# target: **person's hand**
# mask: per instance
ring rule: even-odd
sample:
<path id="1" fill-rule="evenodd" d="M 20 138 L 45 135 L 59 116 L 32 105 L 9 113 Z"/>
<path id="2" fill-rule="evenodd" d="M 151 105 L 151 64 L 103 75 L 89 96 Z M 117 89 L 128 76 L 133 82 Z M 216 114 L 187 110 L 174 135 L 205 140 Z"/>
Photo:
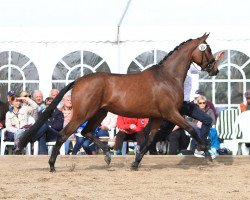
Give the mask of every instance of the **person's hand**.
<path id="1" fill-rule="evenodd" d="M 118 128 L 120 129 L 119 130 L 123 132 L 127 133 L 129 132 L 123 129 Z"/>
<path id="2" fill-rule="evenodd" d="M 172 132 L 180 128 L 177 124 L 173 129 Z"/>
<path id="3" fill-rule="evenodd" d="M 19 97 L 16 99 L 21 100 L 24 102 L 27 102 L 29 98 L 30 97 Z"/>
<path id="4" fill-rule="evenodd" d="M 201 128 L 202 124 L 202 122 L 198 121 L 197 123 L 197 127 L 200 128 Z"/>
<path id="5" fill-rule="evenodd" d="M 130 127 L 131 130 L 136 129 L 136 125 L 135 124 L 131 124 Z"/>
<path id="6" fill-rule="evenodd" d="M 106 126 L 101 125 L 99 128 L 102 130 L 108 130 L 108 127 Z"/>

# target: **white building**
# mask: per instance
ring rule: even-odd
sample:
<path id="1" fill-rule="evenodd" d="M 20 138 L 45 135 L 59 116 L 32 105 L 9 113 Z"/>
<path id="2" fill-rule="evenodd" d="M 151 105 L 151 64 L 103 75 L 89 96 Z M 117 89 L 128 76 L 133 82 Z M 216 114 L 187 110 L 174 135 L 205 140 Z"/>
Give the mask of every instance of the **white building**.
<path id="1" fill-rule="evenodd" d="M 194 75 L 194 91 L 199 88 L 205 91 L 206 96 L 214 101 L 217 108 L 235 107 L 244 100 L 243 94 L 245 90 L 250 89 L 250 26 L 249 1 L 243 0 L 239 2 L 232 0 L 211 1 L 207 0 L 172 1 L 160 0 L 66 0 L 0 0 L 1 4 L 0 20 L 0 91 L 5 102 L 7 90 L 14 90 L 18 92 L 25 90 L 32 91 L 36 89 L 42 90 L 46 98 L 51 88 L 61 89 L 67 83 L 81 76 L 98 71 L 105 71 L 115 73 L 131 73 L 140 71 L 159 62 L 164 56 L 182 42 L 192 38 L 201 37 L 206 31 L 211 33 L 207 41 L 210 45 L 214 54 L 222 50 L 227 52 L 220 65 L 220 74 L 211 78 L 204 72 Z"/>

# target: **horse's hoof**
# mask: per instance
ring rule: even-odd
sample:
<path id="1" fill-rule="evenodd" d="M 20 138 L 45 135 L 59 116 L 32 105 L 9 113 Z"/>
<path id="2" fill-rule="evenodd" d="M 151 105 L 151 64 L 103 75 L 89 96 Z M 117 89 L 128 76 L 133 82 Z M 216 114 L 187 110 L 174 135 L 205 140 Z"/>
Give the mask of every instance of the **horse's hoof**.
<path id="1" fill-rule="evenodd" d="M 139 164 L 139 163 L 135 161 L 131 164 L 130 168 L 131 170 L 136 171 L 138 170 Z"/>
<path id="2" fill-rule="evenodd" d="M 18 149 L 15 149 L 14 151 L 14 155 L 21 155 L 22 154 L 22 150 Z"/>
<path id="3" fill-rule="evenodd" d="M 18 139 L 15 141 L 15 145 L 14 154 L 17 155 L 21 155 L 22 153 L 22 149 L 23 149 L 21 144 L 20 139 Z"/>
<path id="4" fill-rule="evenodd" d="M 55 168 L 51 169 L 50 170 L 51 173 L 55 173 L 56 172 Z"/>
<path id="5" fill-rule="evenodd" d="M 213 159 L 216 157 L 213 155 L 211 155 L 208 151 L 208 155 L 207 153 L 205 157 L 208 161 L 213 162 Z"/>
<path id="6" fill-rule="evenodd" d="M 107 152 L 104 158 L 104 159 L 108 166 L 111 162 L 111 156 L 109 152 L 108 153 Z"/>

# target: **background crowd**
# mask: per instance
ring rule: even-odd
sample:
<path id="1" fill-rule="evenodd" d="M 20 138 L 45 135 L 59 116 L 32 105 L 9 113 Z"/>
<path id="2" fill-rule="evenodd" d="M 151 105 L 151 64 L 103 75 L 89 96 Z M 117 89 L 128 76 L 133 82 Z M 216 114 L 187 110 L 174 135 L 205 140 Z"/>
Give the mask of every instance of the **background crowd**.
<path id="1" fill-rule="evenodd" d="M 59 92 L 57 89 L 52 89 L 49 96 L 44 99 L 43 93 L 39 90 L 35 90 L 32 95 L 26 91 L 21 92 L 18 96 L 15 91 L 9 91 L 7 97 L 7 103 L 0 102 L 0 130 L 7 130 L 1 135 L 5 141 L 14 141 L 21 136 L 24 131 L 32 126 L 39 116 L 50 104 Z M 102 141 L 110 145 L 116 155 L 125 155 L 129 150 L 128 142 L 135 142 L 134 149 L 139 148 L 145 139 L 145 132 L 144 130 L 150 120 L 146 118 L 129 118 L 122 116 L 118 116 L 109 112 L 99 127 L 96 128 L 94 135 Z M 195 130 L 199 137 L 209 144 L 211 155 L 217 156 L 220 148 L 220 141 L 215 127 L 217 115 L 216 110 L 212 102 L 204 96 L 203 91 L 197 90 L 192 101 L 184 101 L 184 108 L 186 103 L 193 112 L 182 113 L 186 120 Z M 196 154 L 198 156 L 204 156 L 204 152 L 200 153 L 195 140 L 191 138 L 185 131 L 176 125 L 174 127 L 169 121 L 163 121 L 161 126 L 149 150 L 150 154 L 160 154 L 164 153 L 172 155 L 183 154 Z M 71 101 L 71 93 L 67 92 L 64 97 L 48 120 L 40 128 L 33 136 L 31 140 L 32 143 L 38 141 L 38 154 L 48 154 L 48 148 L 46 143 L 50 141 L 55 141 L 60 131 L 69 123 L 73 111 Z M 84 129 L 88 122 L 86 121 L 81 125 L 65 144 L 65 150 L 66 154 L 84 154 L 93 155 L 99 152 L 97 146 L 89 139 L 81 135 L 81 130 Z M 242 102 L 239 106 L 241 113 L 250 109 L 250 91 L 245 91 L 246 102 Z M 195 110 L 205 114 L 202 119 L 202 115 L 193 115 Z M 207 128 L 204 138 L 204 130 L 203 132 L 204 123 L 206 123 Z"/>

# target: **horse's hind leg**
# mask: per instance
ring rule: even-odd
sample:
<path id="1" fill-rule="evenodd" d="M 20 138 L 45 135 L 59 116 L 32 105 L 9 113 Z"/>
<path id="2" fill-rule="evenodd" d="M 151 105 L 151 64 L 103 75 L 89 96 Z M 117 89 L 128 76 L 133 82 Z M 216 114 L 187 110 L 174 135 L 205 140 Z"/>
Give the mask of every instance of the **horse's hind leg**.
<path id="1" fill-rule="evenodd" d="M 150 121 L 151 123 L 149 127 L 147 127 L 147 128 L 150 133 L 147 137 L 147 133 L 146 132 L 146 137 L 144 142 L 143 145 L 140 146 L 140 152 L 136 152 L 135 159 L 135 160 L 131 165 L 131 169 L 133 170 L 137 170 L 141 161 L 143 157 L 147 152 L 158 130 L 161 124 L 162 120 L 163 119 L 158 118 L 154 119 L 151 119 Z"/>
<path id="2" fill-rule="evenodd" d="M 55 165 L 56 159 L 59 153 L 61 147 L 64 142 L 68 139 L 71 134 L 73 134 L 76 129 L 80 126 L 81 122 L 82 121 L 70 121 L 59 133 L 55 146 L 53 148 L 52 153 L 49 160 L 50 170 L 50 172 L 54 172 L 55 170 Z"/>
<path id="3" fill-rule="evenodd" d="M 106 116 L 108 112 L 102 109 L 98 111 L 95 116 L 91 118 L 88 122 L 87 126 L 82 130 L 81 134 L 86 137 L 92 140 L 98 147 L 102 149 L 105 155 L 105 160 L 108 165 L 109 165 L 111 161 L 110 150 L 109 146 L 103 143 L 97 138 L 92 134 L 95 131 L 96 127 L 100 125 L 102 121 Z"/>

